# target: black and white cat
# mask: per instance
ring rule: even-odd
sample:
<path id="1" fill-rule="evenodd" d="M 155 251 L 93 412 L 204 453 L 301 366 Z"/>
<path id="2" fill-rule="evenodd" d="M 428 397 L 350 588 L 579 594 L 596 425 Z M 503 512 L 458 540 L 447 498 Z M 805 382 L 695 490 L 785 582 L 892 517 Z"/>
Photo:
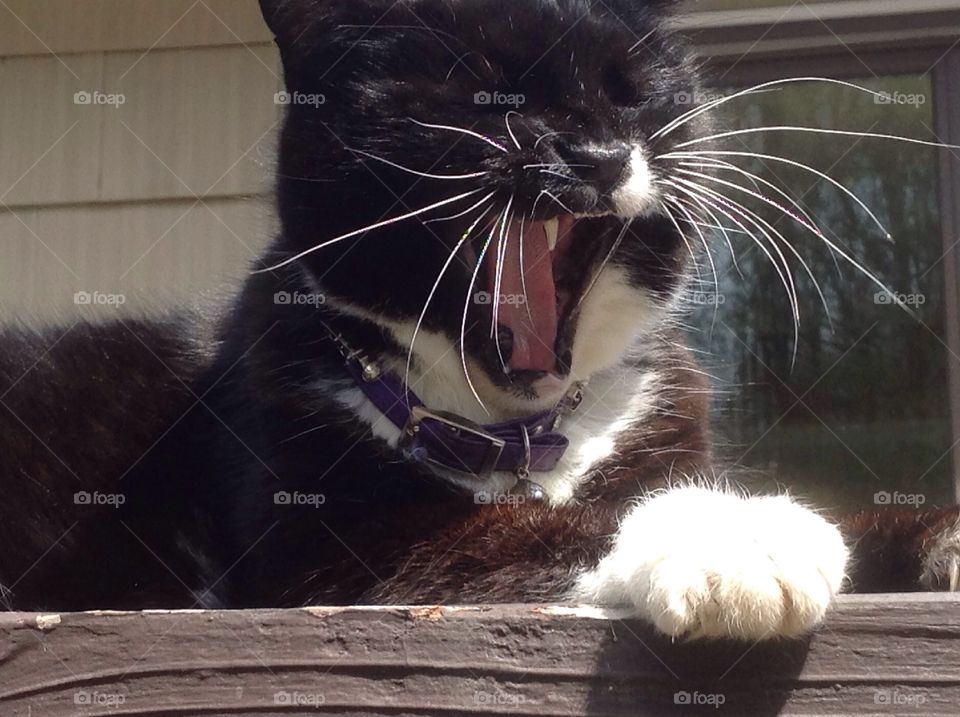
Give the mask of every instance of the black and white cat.
<path id="1" fill-rule="evenodd" d="M 0 488 L 0 582 L 8 609 L 291 606 L 317 604 L 572 600 L 628 607 L 670 635 L 756 637 L 799 634 L 817 624 L 849 573 L 858 589 L 915 589 L 945 585 L 957 571 L 956 510 L 855 516 L 846 520 L 858 560 L 852 564 L 839 526 L 787 497 L 752 497 L 716 486 L 709 442 L 707 386 L 674 326 L 693 241 L 664 206 L 661 181 L 673 175 L 662 154 L 708 131 L 707 117 L 673 101 L 678 93 L 694 94 L 699 82 L 689 55 L 664 22 L 671 2 L 656 0 L 260 0 L 281 51 L 290 98 L 279 150 L 277 205 L 283 229 L 227 312 L 34 330 L 9 327 L 0 336 Z"/>

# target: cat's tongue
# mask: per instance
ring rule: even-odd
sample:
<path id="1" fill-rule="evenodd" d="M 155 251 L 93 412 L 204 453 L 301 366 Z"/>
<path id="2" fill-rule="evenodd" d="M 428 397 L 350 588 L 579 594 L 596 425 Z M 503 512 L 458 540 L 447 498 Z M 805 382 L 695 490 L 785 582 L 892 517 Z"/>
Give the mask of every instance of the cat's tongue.
<path id="1" fill-rule="evenodd" d="M 558 329 L 558 312 L 551 251 L 542 221 L 526 225 L 521 239 L 519 223 L 513 222 L 509 227 L 501 274 L 498 322 L 510 329 L 513 335 L 513 347 L 507 366 L 514 371 L 532 370 L 551 372 L 556 368 L 555 347 Z M 492 269 L 490 273 L 490 296 L 497 302 L 495 287 L 496 272 Z M 522 258 L 523 274 L 521 279 L 521 240 L 523 244 Z M 495 257 L 496 242 L 490 247 Z M 490 266 L 495 267 L 495 259 Z"/>

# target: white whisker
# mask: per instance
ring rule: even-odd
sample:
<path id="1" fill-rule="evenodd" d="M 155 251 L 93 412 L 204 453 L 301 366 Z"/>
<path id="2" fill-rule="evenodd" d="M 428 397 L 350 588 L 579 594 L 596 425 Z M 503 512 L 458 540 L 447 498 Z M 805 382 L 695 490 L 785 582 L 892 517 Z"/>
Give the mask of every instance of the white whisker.
<path id="1" fill-rule="evenodd" d="M 442 268 L 426 300 L 422 311 L 416 323 L 410 343 L 404 375 L 404 387 L 410 387 L 409 378 L 415 342 L 431 303 L 439 287 L 443 277 L 461 249 L 469 239 L 476 227 L 493 208 L 492 204 L 477 217 L 465 232 L 450 254 Z"/>
<path id="2" fill-rule="evenodd" d="M 485 171 L 461 175 L 449 175 L 435 174 L 423 172 L 409 168 L 392 161 L 365 151 L 353 148 L 347 147 L 348 151 L 388 165 L 417 176 L 425 178 L 444 180 L 465 180 L 486 176 L 490 173 Z"/>
<path id="3" fill-rule="evenodd" d="M 522 147 L 517 139 L 517 138 L 510 125 L 510 115 L 515 114 L 521 117 L 520 113 L 513 110 L 509 110 L 505 115 L 505 122 L 508 133 L 511 139 L 518 150 L 522 150 Z"/>
<path id="4" fill-rule="evenodd" d="M 478 202 L 467 209 L 454 215 L 435 219 L 425 220 L 422 222 L 424 225 L 449 221 L 468 215 L 474 210 L 478 208 L 488 201 L 497 193 L 495 191 L 488 194 Z"/>
<path id="5" fill-rule="evenodd" d="M 816 77 L 799 77 L 779 79 L 759 84 L 745 89 L 728 96 L 719 98 L 691 110 L 678 117 L 651 135 L 651 141 L 666 135 L 700 115 L 742 96 L 763 93 L 772 88 L 789 84 L 805 82 L 817 82 L 842 86 L 860 91 L 878 97 L 883 97 L 882 93 L 870 89 L 850 82 L 830 78 Z"/>
<path id="6" fill-rule="evenodd" d="M 685 148 L 693 145 L 731 137 L 767 132 L 795 132 L 864 138 L 882 139 L 896 141 L 923 146 L 944 149 L 960 149 L 960 146 L 888 134 L 796 126 L 766 126 L 727 131 L 709 136 L 696 138 L 676 145 L 677 149 Z"/>
<path id="7" fill-rule="evenodd" d="M 437 124 L 425 123 L 412 118 L 407 118 L 411 121 L 418 125 L 428 128 L 458 132 L 473 137 L 490 145 L 505 153 L 509 154 L 509 150 L 501 144 L 486 136 L 469 129 Z"/>
<path id="8" fill-rule="evenodd" d="M 881 289 L 912 315 L 913 311 L 878 278 L 827 237 L 818 227 L 809 224 L 799 217 L 795 216 L 788 210 L 764 195 L 754 192 L 739 185 L 707 175 L 700 175 L 705 179 L 723 184 L 739 191 L 746 193 L 763 202 L 777 209 L 791 218 L 818 238 L 857 269 L 862 274 Z M 697 175 L 701 173 L 694 173 L 687 170 L 680 170 L 685 173 Z"/>
<path id="9" fill-rule="evenodd" d="M 486 253 L 490 247 L 497 224 L 500 220 L 500 216 L 492 223 L 490 233 L 479 254 L 468 288 L 466 300 L 464 306 L 460 330 L 460 356 L 465 378 L 471 393 L 484 411 L 490 416 L 490 412 L 480 397 L 469 374 L 469 370 L 467 365 L 465 344 L 466 340 L 466 324 L 470 303 L 473 297 L 473 292 L 477 277 L 482 266 Z"/>
<path id="10" fill-rule="evenodd" d="M 689 195 L 697 195 L 732 221 L 752 238 L 755 244 L 767 257 L 784 286 L 793 315 L 795 340 L 799 338 L 799 301 L 795 285 L 789 269 L 789 264 L 772 237 L 759 222 L 755 214 L 742 205 L 715 191 L 691 181 L 679 177 L 674 180 L 667 180 L 671 186 Z M 745 225 L 730 213 L 731 211 L 752 224 L 768 241 L 782 264 L 777 261 L 767 248 L 754 233 L 749 231 Z"/>
<path id="11" fill-rule="evenodd" d="M 776 162 L 796 167 L 809 172 L 835 186 L 855 202 L 871 219 L 882 231 L 886 239 L 892 240 L 891 234 L 868 206 L 854 193 L 833 177 L 808 165 L 785 158 L 780 156 L 749 152 L 743 152 L 712 150 L 702 150 L 693 152 L 678 152 L 662 156 L 669 159 L 673 155 L 679 155 L 683 156 L 690 155 L 696 157 L 703 155 L 714 156 L 738 156 Z"/>

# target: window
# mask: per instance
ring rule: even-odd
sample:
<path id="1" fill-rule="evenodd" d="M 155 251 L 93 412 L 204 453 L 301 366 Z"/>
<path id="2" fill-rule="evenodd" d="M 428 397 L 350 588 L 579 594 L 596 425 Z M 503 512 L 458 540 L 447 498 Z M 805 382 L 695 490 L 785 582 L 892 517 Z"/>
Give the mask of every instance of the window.
<path id="1" fill-rule="evenodd" d="M 956 387 L 960 363 L 957 334 L 955 203 L 941 198 L 953 192 L 949 151 L 877 139 L 783 131 L 740 135 L 692 148 L 780 156 L 828 174 L 859 196 L 896 240 L 890 243 L 867 213 L 841 191 L 813 173 L 787 163 L 735 155 L 709 155 L 693 161 L 727 160 L 788 192 L 834 243 L 905 302 L 914 316 L 892 302 L 880 287 L 809 231 L 743 190 L 687 175 L 757 212 L 781 232 L 798 256 L 781 243 L 799 296 L 800 328 L 795 342 L 792 310 L 781 274 L 758 244 L 734 232 L 729 235 L 738 260 L 735 265 L 719 231 L 710 235 L 718 281 L 705 259 L 700 262 L 700 281 L 689 296 L 696 303 L 694 340 L 711 355 L 705 360 L 719 390 L 714 421 L 721 454 L 763 481 L 785 485 L 824 504 L 859 510 L 876 504 L 931 505 L 954 502 L 960 408 Z M 891 134 L 933 141 L 951 142 L 951 115 L 958 104 L 954 74 L 960 64 L 945 48 L 931 48 L 931 52 L 880 56 L 841 47 L 839 54 L 755 59 L 734 54 L 715 65 L 717 88 L 734 89 L 781 77 L 813 75 L 840 78 L 884 93 L 882 98 L 824 83 L 791 84 L 730 102 L 715 114 L 719 132 L 764 126 L 802 126 Z M 716 176 L 785 204 L 787 200 L 761 181 L 756 184 L 732 170 L 720 170 Z M 766 252 L 778 256 L 767 240 Z"/>

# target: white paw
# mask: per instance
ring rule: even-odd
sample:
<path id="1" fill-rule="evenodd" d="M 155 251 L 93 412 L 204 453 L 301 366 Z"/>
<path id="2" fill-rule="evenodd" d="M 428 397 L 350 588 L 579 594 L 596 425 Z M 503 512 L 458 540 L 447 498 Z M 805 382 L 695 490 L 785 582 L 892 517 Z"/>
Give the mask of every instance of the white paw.
<path id="1" fill-rule="evenodd" d="M 631 607 L 667 635 L 678 637 L 728 637 L 750 639 L 800 635 L 820 622 L 844 578 L 848 552 L 838 528 L 785 496 L 748 498 L 729 493 L 693 486 L 672 489 L 634 508 L 623 521 L 612 550 L 595 569 L 580 577 L 576 598 L 587 602 Z"/>

